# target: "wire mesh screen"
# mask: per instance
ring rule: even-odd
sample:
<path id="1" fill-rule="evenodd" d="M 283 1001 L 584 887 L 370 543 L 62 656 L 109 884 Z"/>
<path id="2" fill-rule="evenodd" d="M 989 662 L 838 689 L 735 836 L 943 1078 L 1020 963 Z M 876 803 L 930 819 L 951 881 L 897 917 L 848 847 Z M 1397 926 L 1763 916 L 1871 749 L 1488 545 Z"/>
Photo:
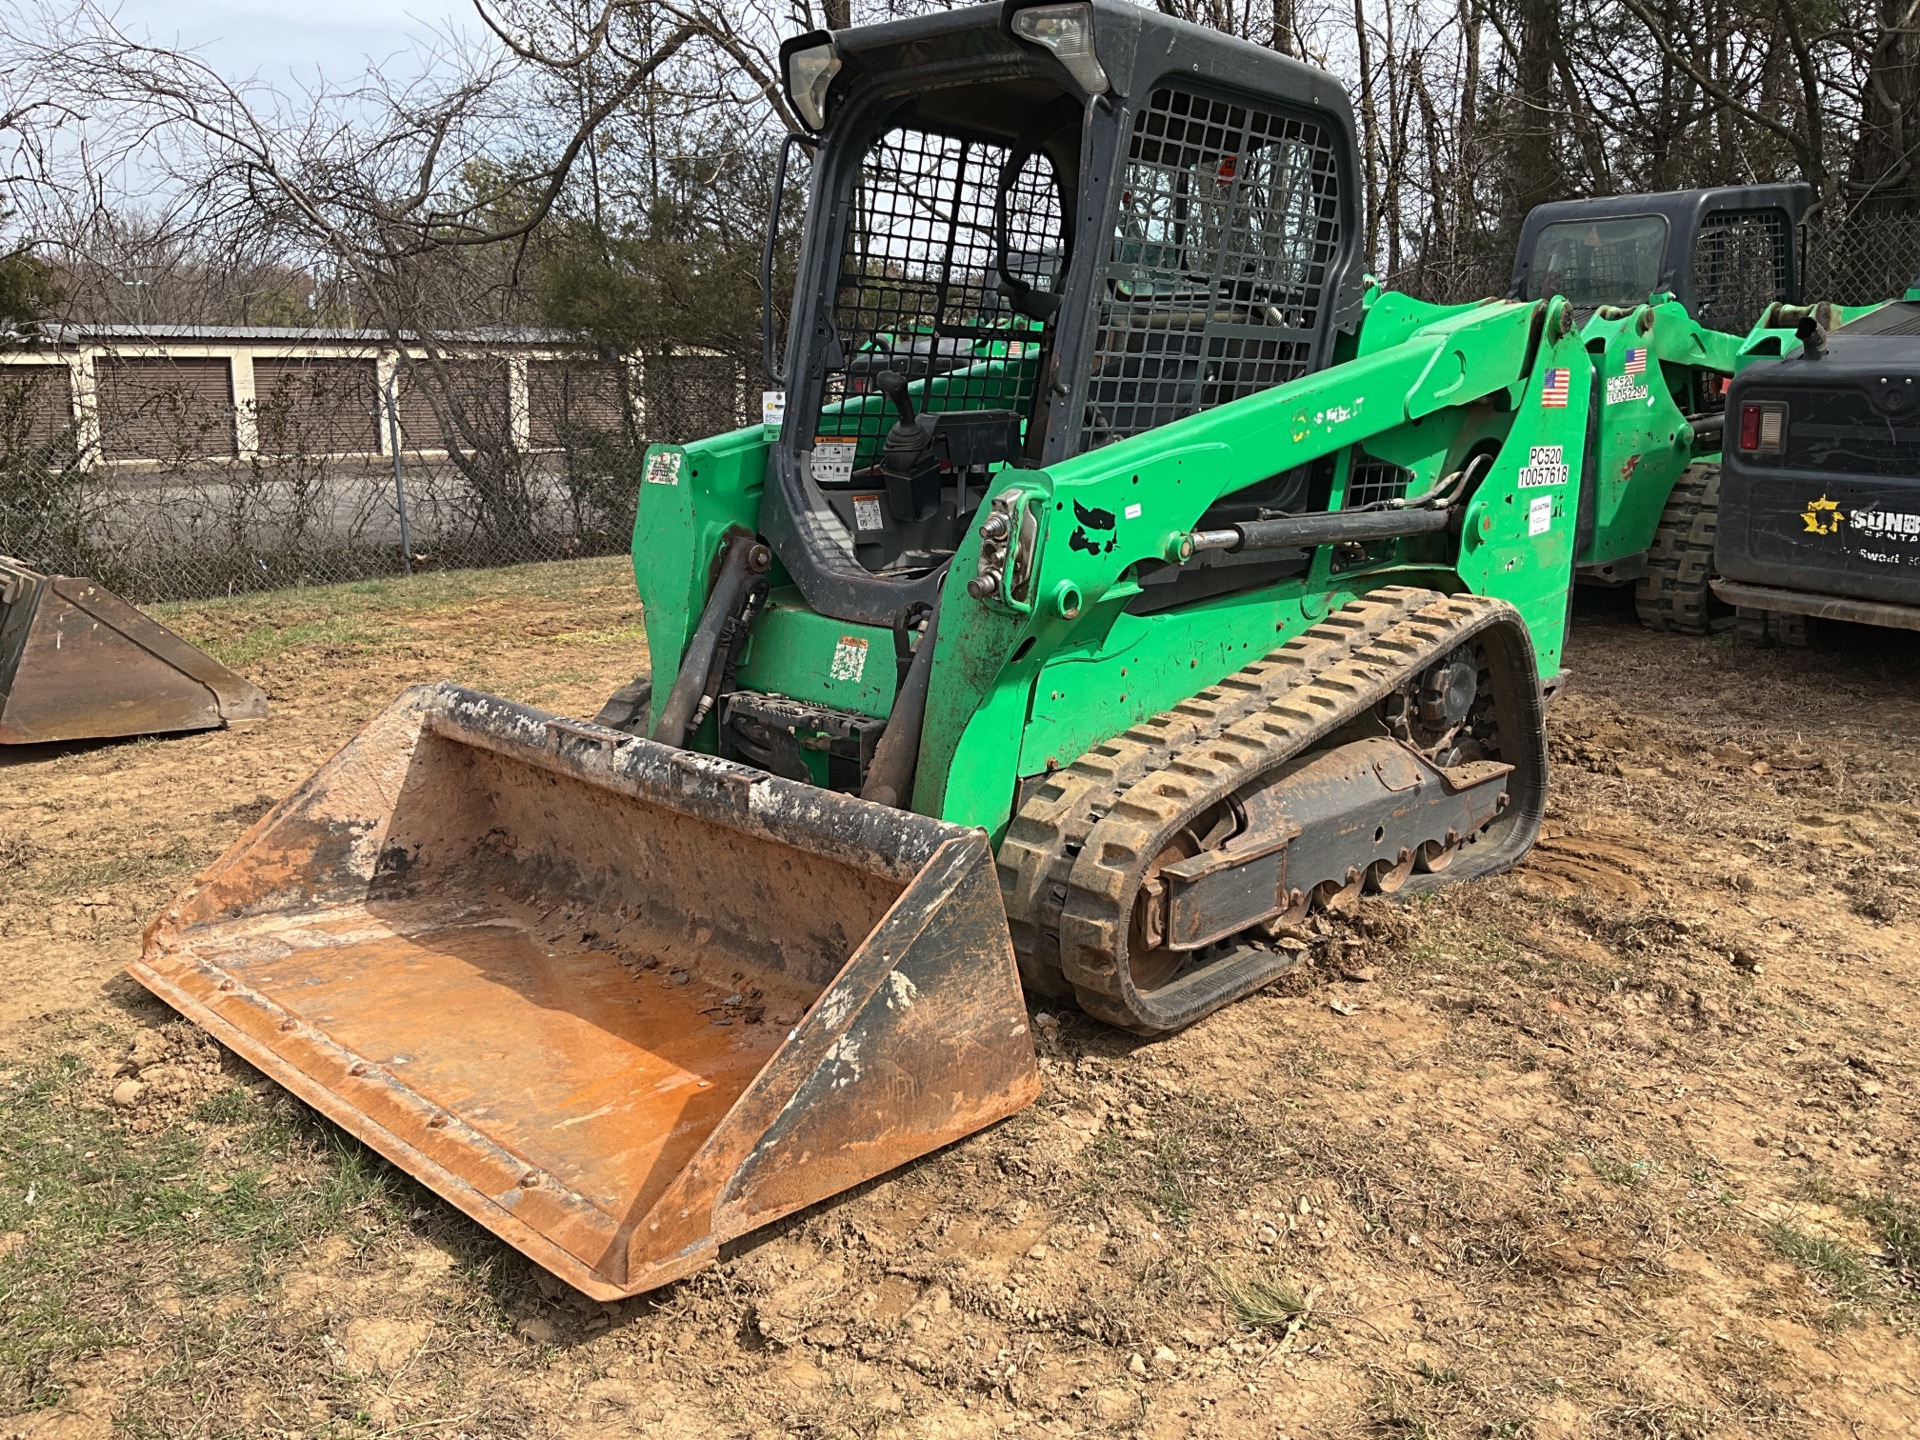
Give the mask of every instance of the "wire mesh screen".
<path id="1" fill-rule="evenodd" d="M 1348 510 L 1362 509 L 1390 500 L 1405 498 L 1412 471 L 1374 457 L 1355 446 L 1352 456 L 1345 496 L 1344 508 Z"/>
<path id="2" fill-rule="evenodd" d="M 1316 122 L 1166 87 L 1155 90 L 1135 118 L 1111 247 L 1104 264 L 1080 444 L 1084 450 L 1112 442 L 1295 378 L 1312 368 L 1317 333 L 1342 244 L 1336 140 Z"/>
<path id="3" fill-rule="evenodd" d="M 836 281 L 835 322 L 839 353 L 829 355 L 820 434 L 858 441 L 860 462 L 871 460 L 894 416 L 878 400 L 863 402 L 881 371 L 894 370 L 913 382 L 937 379 L 930 409 L 1027 408 L 1037 367 L 1041 324 L 1014 311 L 1003 291 L 995 229 L 996 200 L 1010 152 L 1004 147 L 900 127 L 877 138 L 864 160 Z M 1005 257 L 1008 274 L 1030 285 L 1052 289 L 1063 253 L 1062 200 L 1050 160 L 1036 153 L 1009 179 Z M 815 479 L 829 483 L 847 476 L 823 472 L 816 460 Z"/>
<path id="4" fill-rule="evenodd" d="M 1703 219 L 1691 265 L 1700 323 L 1736 334 L 1750 329 L 1768 305 L 1788 295 L 1792 236 L 1788 216 L 1776 209 L 1716 212 Z"/>

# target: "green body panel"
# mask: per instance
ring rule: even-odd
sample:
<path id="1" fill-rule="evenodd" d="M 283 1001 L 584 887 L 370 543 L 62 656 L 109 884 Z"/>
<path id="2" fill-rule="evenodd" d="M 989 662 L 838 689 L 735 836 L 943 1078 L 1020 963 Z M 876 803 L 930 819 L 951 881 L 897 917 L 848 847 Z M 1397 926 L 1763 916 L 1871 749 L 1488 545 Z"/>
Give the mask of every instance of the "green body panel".
<path id="1" fill-rule="evenodd" d="M 942 624 L 916 787 L 915 809 L 999 833 L 1009 816 L 1016 778 L 1063 762 L 1276 647 L 1360 591 L 1391 581 L 1483 590 L 1515 602 L 1533 628 L 1544 675 L 1558 670 L 1571 561 L 1571 481 L 1578 476 L 1586 422 L 1586 356 L 1577 336 L 1564 332 L 1566 308 L 1507 304 L 1444 308 L 1388 297 L 1386 316 L 1421 315 L 1398 343 L 1376 350 L 1363 343 L 1351 361 L 1037 472 L 1011 472 L 1001 478 L 1028 497 L 1042 523 L 1031 614 L 966 595 L 980 540 L 970 534 L 953 562 L 941 613 L 968 615 L 968 625 Z M 1362 572 L 1330 575 L 1331 550 L 1322 548 L 1305 577 L 1143 619 L 1125 615 L 1135 565 L 1160 561 L 1217 499 L 1280 472 L 1380 437 L 1417 452 L 1428 477 L 1452 473 L 1466 457 L 1468 444 L 1492 431 L 1507 441 L 1467 510 L 1468 535 L 1457 570 L 1400 554 Z M 1572 461 L 1566 475 L 1538 487 L 1525 484 L 1535 446 L 1558 445 Z M 1112 534 L 1093 547 L 1072 544 L 1077 506 L 1115 516 Z M 1567 404 L 1543 407 L 1540 389 L 1552 368 L 1570 372 Z M 1063 616 L 1053 598 L 1068 587 L 1084 601 L 1078 617 Z"/>
<path id="2" fill-rule="evenodd" d="M 838 621 L 809 609 L 796 588 L 786 587 L 771 596 L 769 607 L 756 623 L 743 652 L 737 680 L 743 689 L 807 699 L 837 709 L 884 719 L 890 710 L 897 690 L 894 639 L 890 630 Z"/>
<path id="3" fill-rule="evenodd" d="M 1390 582 L 1482 591 L 1514 602 L 1532 628 L 1544 677 L 1558 670 L 1572 557 L 1574 508 L 1585 443 L 1591 366 L 1564 302 L 1443 307 L 1373 291 L 1345 363 L 1042 470 L 1003 470 L 995 493 L 1016 492 L 1039 523 L 1031 604 L 968 595 L 981 541 L 969 532 L 949 570 L 916 782 L 915 810 L 1000 833 L 1009 817 L 1018 778 L 1069 762 L 1088 748 L 1253 661 L 1364 591 Z M 1332 508 L 1339 508 L 1354 446 L 1411 470 L 1410 499 L 1457 472 L 1476 448 L 1498 451 L 1468 507 L 1456 562 L 1445 537 L 1419 537 L 1371 549 L 1367 565 L 1335 574 L 1333 548 L 1320 547 L 1303 575 L 1146 617 L 1127 613 L 1140 565 L 1159 565 L 1218 499 L 1286 470 L 1333 457 Z M 677 667 L 728 526 L 753 523 L 764 475 L 766 435 L 760 426 L 683 448 L 679 485 L 643 484 L 634 555 L 657 675 Z M 781 590 L 748 644 L 739 679 L 750 688 L 880 717 L 892 702 L 894 672 L 891 633 L 810 614 L 792 590 Z M 835 653 L 864 638 L 867 656 L 856 681 Z M 1112 528 L 1090 537 L 1076 513 L 1111 514 Z M 1564 404 L 1545 403 L 1548 375 L 1564 369 Z"/>
<path id="4" fill-rule="evenodd" d="M 1039 524 L 1029 604 L 968 595 L 981 543 L 975 526 L 962 541 L 946 582 L 914 796 L 916 811 L 1002 833 L 1021 778 L 1055 767 L 1267 653 L 1357 595 L 1389 582 L 1492 594 L 1515 604 L 1533 633 L 1543 678 L 1559 670 L 1594 367 L 1564 301 L 1441 307 L 1373 291 L 1342 364 L 1041 470 L 1004 469 L 992 492 L 1016 497 Z M 1333 461 L 1331 508 L 1341 508 L 1349 459 L 1357 447 L 1411 471 L 1406 494 L 1414 499 L 1459 472 L 1476 452 L 1492 458 L 1463 513 L 1461 539 L 1430 535 L 1370 546 L 1365 563 L 1338 568 L 1334 547 L 1318 548 L 1303 572 L 1281 582 L 1144 616 L 1127 613 L 1140 568 L 1162 565 L 1218 499 L 1300 465 Z M 729 526 L 756 523 L 768 437 L 756 427 L 684 447 L 678 484 L 643 483 L 633 556 L 658 676 L 674 673 Z M 745 650 L 739 681 L 750 688 L 880 717 L 888 712 L 895 678 L 891 632 L 814 615 L 791 589 L 778 589 Z M 867 641 L 858 679 L 848 675 L 847 645 Z M 1108 526 L 1090 532 L 1080 517 L 1105 513 Z"/>
<path id="5" fill-rule="evenodd" d="M 643 460 L 631 551 L 647 634 L 651 672 L 656 677 L 673 677 L 704 604 L 727 530 L 736 526 L 751 530 L 757 525 L 770 440 L 765 426 L 755 425 L 682 446 L 651 446 Z M 671 680 L 654 685 L 648 729 L 658 722 Z"/>
<path id="6" fill-rule="evenodd" d="M 1596 368 L 1598 416 L 1593 472 L 1593 535 L 1578 557 L 1581 564 L 1603 565 L 1648 550 L 1673 487 L 1688 466 L 1718 450 L 1698 451 L 1687 419 L 1695 373 L 1704 370 L 1730 376 L 1735 368 L 1741 338 L 1700 326 L 1676 301 L 1667 300 L 1625 312 L 1603 311 L 1589 319 L 1581 333 Z M 1630 357 L 1638 353 L 1639 370 L 1630 369 Z"/>

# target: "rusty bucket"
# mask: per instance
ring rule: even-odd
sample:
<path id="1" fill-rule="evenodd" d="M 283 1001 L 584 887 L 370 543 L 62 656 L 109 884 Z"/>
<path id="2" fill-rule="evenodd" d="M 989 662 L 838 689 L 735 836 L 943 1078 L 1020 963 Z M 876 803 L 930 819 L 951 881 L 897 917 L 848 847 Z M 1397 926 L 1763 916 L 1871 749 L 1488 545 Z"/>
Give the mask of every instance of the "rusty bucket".
<path id="1" fill-rule="evenodd" d="M 225 1044 L 561 1278 L 595 1298 L 614 1299 L 669 1282 L 713 1260 L 719 1244 L 962 1137 L 1029 1104 L 1039 1079 L 986 835 L 445 685 L 412 689 L 249 832 L 151 924 L 134 977 Z"/>
<path id="2" fill-rule="evenodd" d="M 209 729 L 266 716 L 266 698 L 257 688 L 87 577 L 43 574 L 0 556 L 0 744 L 20 744 Z"/>

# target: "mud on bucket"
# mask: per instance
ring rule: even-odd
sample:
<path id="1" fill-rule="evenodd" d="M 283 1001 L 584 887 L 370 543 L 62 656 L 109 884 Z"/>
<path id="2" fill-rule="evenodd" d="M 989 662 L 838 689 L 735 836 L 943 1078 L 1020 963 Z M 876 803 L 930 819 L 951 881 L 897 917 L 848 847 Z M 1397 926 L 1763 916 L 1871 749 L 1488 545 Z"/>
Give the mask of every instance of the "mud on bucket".
<path id="1" fill-rule="evenodd" d="M 443 685 L 412 689 L 250 831 L 151 925 L 134 977 L 225 1044 L 548 1269 L 590 1295 L 607 1300 L 667 1283 L 711 1261 L 720 1243 L 977 1130 L 1031 1102 L 1039 1079 L 986 835 Z"/>

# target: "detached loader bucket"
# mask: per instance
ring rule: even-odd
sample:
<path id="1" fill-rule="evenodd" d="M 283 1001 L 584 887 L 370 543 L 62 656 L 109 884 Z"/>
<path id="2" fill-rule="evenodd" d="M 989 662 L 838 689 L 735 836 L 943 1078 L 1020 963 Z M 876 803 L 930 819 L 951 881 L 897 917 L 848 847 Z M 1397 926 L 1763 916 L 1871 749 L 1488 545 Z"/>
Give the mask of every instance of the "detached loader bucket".
<path id="1" fill-rule="evenodd" d="M 1039 1080 L 986 835 L 443 685 L 412 689 L 245 836 L 150 926 L 136 978 L 217 1038 L 529 1256 L 587 1294 L 608 1300 L 667 1283 L 711 1261 L 719 1244 L 970 1133 L 1029 1104 Z"/>
<path id="2" fill-rule="evenodd" d="M 257 688 L 88 578 L 42 574 L 0 556 L 0 745 L 209 729 L 266 716 L 266 698 Z"/>

